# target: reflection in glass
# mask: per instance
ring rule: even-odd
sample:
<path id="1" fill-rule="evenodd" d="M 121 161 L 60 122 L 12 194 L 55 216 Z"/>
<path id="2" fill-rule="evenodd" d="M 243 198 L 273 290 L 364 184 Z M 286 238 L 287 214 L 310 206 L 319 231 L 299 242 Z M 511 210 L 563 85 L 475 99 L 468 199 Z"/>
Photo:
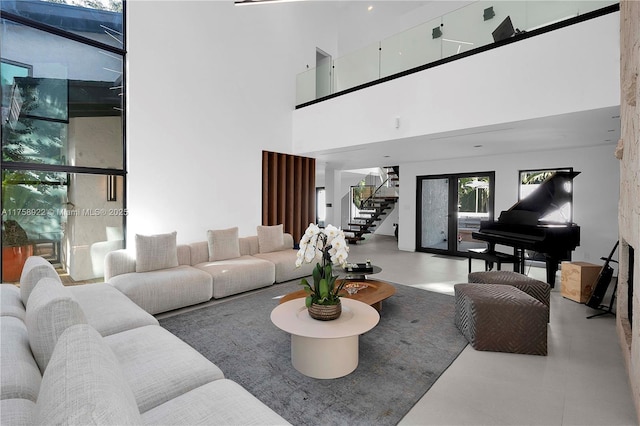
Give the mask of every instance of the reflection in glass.
<path id="1" fill-rule="evenodd" d="M 123 0 L 96 1 L 92 0 L 2 0 L 1 4 L 2 10 L 31 20 L 110 45 L 121 48 L 123 44 Z"/>
<path id="2" fill-rule="evenodd" d="M 0 24 L 2 39 L 0 50 L 4 70 L 14 71 L 2 77 L 2 139 L 3 161 L 12 161 L 90 167 L 123 169 L 122 82 L 123 58 L 124 57 L 6 20 L 2 20 Z"/>
<path id="3" fill-rule="evenodd" d="M 486 247 L 486 243 L 472 238 L 472 233 L 476 231 L 480 228 L 480 222 L 489 219 L 490 176 L 457 177 L 458 184 L 457 241 L 457 251 L 464 252 L 473 248 L 482 248 Z"/>
<path id="4" fill-rule="evenodd" d="M 519 201 L 525 199 L 537 190 L 545 180 L 558 171 L 566 171 L 570 173 L 571 169 L 549 169 L 545 170 L 520 171 Z M 568 181 L 563 184 L 563 190 L 566 192 L 568 201 L 559 205 L 554 205 L 552 209 L 544 216 L 540 217 L 540 221 L 551 223 L 568 223 L 572 222 L 572 182 Z M 556 195 L 556 200 L 562 199 L 561 193 Z"/>
<path id="5" fill-rule="evenodd" d="M 50 261 L 72 280 L 81 281 L 102 277 L 105 254 L 124 246 L 125 202 L 123 195 L 124 182 L 123 105 L 124 92 L 123 77 L 124 66 L 122 0 L 60 0 L 44 1 L 22 0 L 2 0 L 0 26 L 0 65 L 2 145 L 2 281 L 18 282 L 26 255 L 39 255 Z"/>

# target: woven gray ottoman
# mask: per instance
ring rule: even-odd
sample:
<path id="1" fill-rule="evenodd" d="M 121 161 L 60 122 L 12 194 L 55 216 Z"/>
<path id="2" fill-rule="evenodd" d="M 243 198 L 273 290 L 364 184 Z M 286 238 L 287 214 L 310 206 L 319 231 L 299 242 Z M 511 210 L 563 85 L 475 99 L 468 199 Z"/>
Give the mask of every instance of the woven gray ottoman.
<path id="1" fill-rule="evenodd" d="M 468 274 L 468 282 L 482 284 L 500 284 L 513 286 L 533 297 L 542 303 L 547 307 L 547 322 L 549 322 L 550 300 L 550 294 L 551 288 L 549 284 L 545 282 L 531 278 L 523 274 L 511 271 L 488 271 L 484 272 L 474 272 Z"/>
<path id="2" fill-rule="evenodd" d="M 454 288 L 455 292 L 455 324 L 475 350 L 538 355 L 547 355 L 547 316 L 548 310 L 545 305 L 517 288 L 508 285 L 488 284 L 456 284 Z"/>

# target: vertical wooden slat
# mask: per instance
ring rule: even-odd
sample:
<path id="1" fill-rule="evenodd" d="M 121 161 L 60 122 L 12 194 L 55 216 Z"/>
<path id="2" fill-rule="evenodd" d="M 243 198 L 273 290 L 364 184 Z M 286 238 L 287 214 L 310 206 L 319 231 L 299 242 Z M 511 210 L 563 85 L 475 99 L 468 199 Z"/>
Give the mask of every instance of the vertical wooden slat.
<path id="1" fill-rule="evenodd" d="M 272 171 L 270 179 L 272 193 L 270 199 L 271 205 L 269 221 L 268 225 L 272 225 L 277 223 L 278 207 L 279 207 L 278 200 L 278 182 L 279 168 L 278 155 L 272 152 L 271 165 L 271 169 Z"/>
<path id="2" fill-rule="evenodd" d="M 295 177 L 295 164 L 297 160 L 294 156 L 287 156 L 287 206 L 295 205 L 294 187 Z M 286 214 L 285 225 L 285 231 L 294 235 L 294 226 L 296 213 L 295 212 L 295 208 L 287 208 Z"/>
<path id="3" fill-rule="evenodd" d="M 307 213 L 309 218 L 313 221 L 315 221 L 316 212 L 315 207 L 315 195 L 316 197 L 315 188 L 315 161 L 308 161 L 308 173 L 307 177 L 308 187 L 307 186 L 308 211 Z"/>
<path id="4" fill-rule="evenodd" d="M 261 225 L 266 225 L 268 222 L 268 214 L 270 202 L 269 201 L 269 152 L 263 150 L 262 155 L 262 221 Z"/>
<path id="5" fill-rule="evenodd" d="M 303 213 L 303 207 L 304 209 L 302 193 L 303 181 L 304 159 L 299 158 L 296 164 L 295 175 L 296 193 L 296 197 L 294 207 L 297 213 L 295 222 L 293 224 L 293 229 L 296 234 L 302 236 L 302 230 L 309 224 L 304 222 L 305 217 Z"/>
<path id="6" fill-rule="evenodd" d="M 312 219 L 309 219 L 308 211 L 309 207 L 308 202 L 308 198 L 306 194 L 309 183 L 307 178 L 308 174 L 308 170 L 309 158 L 303 158 L 301 164 L 300 178 L 301 184 L 299 188 L 300 208 L 300 216 L 301 224 L 302 231 L 310 222 L 316 222 Z"/>
<path id="7" fill-rule="evenodd" d="M 275 156 L 277 158 L 278 170 L 276 177 L 276 188 L 277 202 L 276 211 L 277 213 L 270 225 L 283 224 L 285 220 L 284 213 L 286 209 L 286 188 L 285 184 L 286 172 L 286 159 L 283 154 L 276 153 Z"/>

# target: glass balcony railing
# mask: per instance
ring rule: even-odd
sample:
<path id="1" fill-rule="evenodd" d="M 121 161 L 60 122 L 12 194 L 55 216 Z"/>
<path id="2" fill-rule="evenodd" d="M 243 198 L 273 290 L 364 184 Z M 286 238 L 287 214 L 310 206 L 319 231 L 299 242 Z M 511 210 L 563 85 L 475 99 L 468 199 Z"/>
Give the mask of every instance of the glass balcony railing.
<path id="1" fill-rule="evenodd" d="M 596 0 L 507 1 L 494 0 L 490 1 L 478 1 L 378 42 L 333 60 L 331 70 L 327 66 L 307 70 L 297 75 L 296 105 L 300 106 L 326 96 L 336 94 L 378 80 L 482 47 L 507 38 L 519 33 L 535 30 L 619 3 L 618 1 Z"/>

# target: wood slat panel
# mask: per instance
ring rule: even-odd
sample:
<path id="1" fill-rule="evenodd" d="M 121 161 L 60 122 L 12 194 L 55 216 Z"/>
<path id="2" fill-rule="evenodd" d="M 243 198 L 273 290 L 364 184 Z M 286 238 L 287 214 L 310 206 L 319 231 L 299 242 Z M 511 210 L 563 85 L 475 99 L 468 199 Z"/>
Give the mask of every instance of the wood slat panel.
<path id="1" fill-rule="evenodd" d="M 296 243 L 300 239 L 308 224 L 315 221 L 315 159 L 311 158 L 272 152 L 263 151 L 262 172 L 262 225 L 269 225 L 283 224 L 285 232 L 292 234 Z"/>

